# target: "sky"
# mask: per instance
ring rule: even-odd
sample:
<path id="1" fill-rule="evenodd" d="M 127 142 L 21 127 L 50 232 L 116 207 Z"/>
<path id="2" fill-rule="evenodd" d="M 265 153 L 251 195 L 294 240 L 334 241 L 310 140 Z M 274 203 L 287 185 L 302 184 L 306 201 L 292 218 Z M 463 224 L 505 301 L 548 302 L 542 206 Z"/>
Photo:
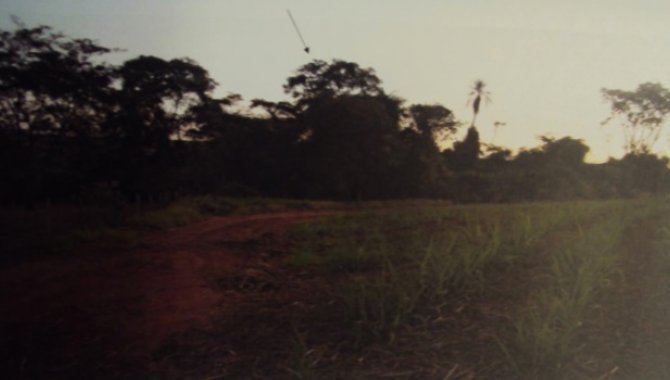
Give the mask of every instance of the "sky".
<path id="1" fill-rule="evenodd" d="M 216 94 L 239 93 L 246 99 L 288 100 L 281 87 L 296 69 L 314 59 L 351 61 L 375 70 L 387 92 L 405 99 L 407 103 L 441 104 L 452 110 L 459 119 L 469 124 L 472 113 L 466 102 L 474 80 L 483 80 L 491 94 L 491 102 L 482 106 L 477 122 L 482 141 L 514 149 L 539 146 L 539 135 L 580 138 L 592 148 L 586 160 L 597 163 L 623 154 L 623 133 L 618 125 L 604 126 L 600 123 L 609 116 L 609 107 L 600 94 L 602 88 L 633 90 L 643 82 L 658 82 L 670 88 L 670 22 L 670 1 L 659 0 L 369 0 L 0 0 L 0 29 L 13 30 L 10 14 L 17 16 L 29 26 L 49 25 L 71 37 L 92 39 L 104 46 L 126 49 L 108 56 L 107 60 L 113 64 L 142 55 L 152 55 L 166 59 L 189 57 L 202 65 L 219 84 Z M 286 11 L 290 9 L 312 53 L 306 55 Z M 661 155 L 670 155 L 670 134 L 666 130 L 654 150 Z M 495 131 L 494 122 L 506 123 Z"/>

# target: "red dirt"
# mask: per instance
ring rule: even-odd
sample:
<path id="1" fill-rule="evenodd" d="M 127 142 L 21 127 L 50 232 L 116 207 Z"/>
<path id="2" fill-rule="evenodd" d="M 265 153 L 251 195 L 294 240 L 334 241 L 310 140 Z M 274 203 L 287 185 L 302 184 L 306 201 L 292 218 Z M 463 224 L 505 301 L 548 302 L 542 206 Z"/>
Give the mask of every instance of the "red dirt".
<path id="1" fill-rule="evenodd" d="M 62 378 L 97 376 L 127 378 L 130 373 L 143 373 L 151 361 L 151 355 L 171 337 L 187 331 L 205 331 L 238 314 L 238 306 L 252 295 L 248 290 L 264 291 L 264 287 L 277 286 L 273 283 L 277 253 L 287 251 L 285 232 L 290 225 L 334 214 L 330 212 L 292 212 L 265 215 L 214 217 L 193 225 L 154 234 L 145 238 L 141 249 L 105 255 L 88 252 L 86 256 L 54 259 L 20 265 L 0 271 L 0 333 L 0 343 L 4 344 L 4 370 L 12 376 Z"/>

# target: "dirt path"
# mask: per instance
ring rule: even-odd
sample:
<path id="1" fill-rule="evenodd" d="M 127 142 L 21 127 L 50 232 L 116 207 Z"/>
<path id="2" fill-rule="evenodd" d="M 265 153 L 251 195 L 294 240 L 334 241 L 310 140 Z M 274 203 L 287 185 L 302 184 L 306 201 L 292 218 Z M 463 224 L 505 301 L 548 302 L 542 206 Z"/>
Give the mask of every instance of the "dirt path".
<path id="1" fill-rule="evenodd" d="M 250 308 L 254 297 L 273 291 L 272 296 L 266 298 L 282 304 L 300 304 L 298 286 L 286 286 L 293 279 L 277 266 L 279 257 L 288 250 L 287 228 L 301 222 L 329 216 L 333 212 L 293 212 L 276 214 L 211 218 L 193 225 L 147 236 L 140 250 L 102 256 L 90 251 L 86 257 L 48 260 L 20 265 L 0 272 L 0 349 L 3 378 L 140 378 L 152 373 L 162 373 L 173 354 L 175 337 L 196 331 L 219 331 L 223 322 L 244 316 L 251 317 Z M 232 342 L 225 350 L 235 356 L 237 347 Z M 170 364 L 171 372 L 180 368 Z M 290 288 L 278 293 L 281 288 Z"/>

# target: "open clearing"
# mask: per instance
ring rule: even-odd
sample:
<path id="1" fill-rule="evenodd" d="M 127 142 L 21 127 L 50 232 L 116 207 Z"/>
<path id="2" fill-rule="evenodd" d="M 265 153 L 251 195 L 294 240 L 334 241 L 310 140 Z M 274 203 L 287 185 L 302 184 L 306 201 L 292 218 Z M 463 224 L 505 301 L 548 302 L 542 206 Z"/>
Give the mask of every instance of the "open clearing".
<path id="1" fill-rule="evenodd" d="M 144 236 L 139 246 L 122 252 L 99 254 L 93 251 L 74 256 L 38 260 L 10 266 L 0 271 L 2 372 L 9 378 L 320 378 L 472 379 L 476 378 L 665 379 L 670 372 L 665 360 L 670 354 L 669 294 L 668 225 L 670 218 L 666 201 L 538 204 L 377 209 L 367 212 L 306 211 L 208 218 L 197 223 Z"/>

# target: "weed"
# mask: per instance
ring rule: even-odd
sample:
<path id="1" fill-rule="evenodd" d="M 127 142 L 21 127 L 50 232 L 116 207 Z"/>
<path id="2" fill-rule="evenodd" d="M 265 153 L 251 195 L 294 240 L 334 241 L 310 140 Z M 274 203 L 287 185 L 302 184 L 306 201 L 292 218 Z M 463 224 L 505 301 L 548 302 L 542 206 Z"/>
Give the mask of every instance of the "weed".
<path id="1" fill-rule="evenodd" d="M 504 291 L 519 293 L 504 295 L 518 303 L 506 305 L 511 318 L 499 327 L 492 344 L 499 348 L 499 359 L 521 378 L 550 378 L 564 371 L 574 360 L 585 332 L 584 327 L 592 316 L 594 303 L 623 275 L 620 251 L 628 226 L 661 211 L 647 201 L 556 202 L 510 205 L 479 205 L 420 208 L 409 213 L 405 210 L 366 213 L 331 219 L 294 230 L 304 243 L 289 263 L 342 276 L 340 291 L 346 327 L 353 331 L 358 348 L 377 341 L 391 346 L 399 335 L 418 334 L 432 310 L 441 309 L 453 300 L 477 297 L 488 299 L 498 292 L 499 278 L 493 271 L 502 270 L 507 273 L 523 273 L 526 277 L 509 278 Z"/>

